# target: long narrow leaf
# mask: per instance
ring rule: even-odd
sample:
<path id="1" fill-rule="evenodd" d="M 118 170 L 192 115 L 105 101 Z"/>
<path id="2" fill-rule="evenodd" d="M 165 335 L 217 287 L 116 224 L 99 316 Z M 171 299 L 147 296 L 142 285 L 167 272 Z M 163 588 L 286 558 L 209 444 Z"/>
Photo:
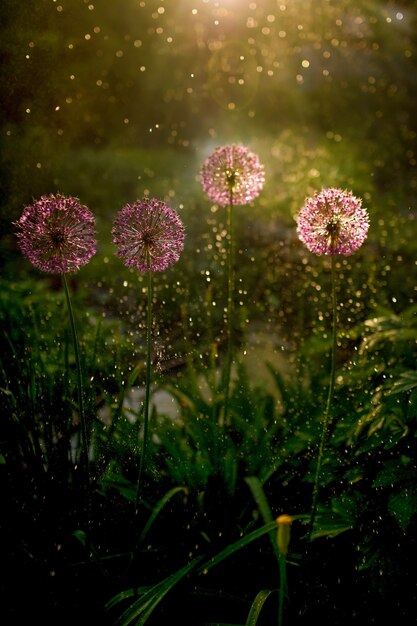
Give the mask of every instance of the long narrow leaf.
<path id="1" fill-rule="evenodd" d="M 142 542 L 145 538 L 157 516 L 172 497 L 181 491 L 185 493 L 188 491 L 185 487 L 175 487 L 168 491 L 158 502 L 154 508 L 146 524 L 143 529 L 138 542 Z"/>
<path id="2" fill-rule="evenodd" d="M 250 477 L 246 477 L 245 480 L 249 487 L 260 512 L 263 519 L 264 523 L 271 523 L 273 519 L 272 513 L 260 480 L 255 475 Z M 271 544 L 275 555 L 278 560 L 279 557 L 278 548 L 275 540 L 276 536 L 275 532 L 270 532 L 270 538 Z"/>
<path id="3" fill-rule="evenodd" d="M 271 594 L 274 593 L 274 590 L 270 590 L 262 590 L 258 593 L 253 602 L 246 622 L 245 626 L 256 626 L 257 621 L 261 611 L 266 601 Z"/>
<path id="4" fill-rule="evenodd" d="M 232 544 L 212 558 L 198 569 L 198 573 L 204 573 L 234 553 L 250 543 L 275 529 L 277 526 L 275 522 L 271 522 L 243 537 L 234 543 Z"/>
<path id="5" fill-rule="evenodd" d="M 195 559 L 179 570 L 148 590 L 148 591 L 128 608 L 115 622 L 115 626 L 127 626 L 137 619 L 136 626 L 143 626 L 154 610 L 168 592 L 181 580 L 185 577 L 196 567 L 197 563 L 201 561 L 201 556 Z M 111 599 L 107 606 L 108 609 L 112 600 Z"/>
<path id="6" fill-rule="evenodd" d="M 149 589 L 149 587 L 131 588 L 120 592 L 111 598 L 105 605 L 105 610 L 109 610 L 121 602 L 130 598 L 138 596 L 141 596 L 146 593 Z"/>

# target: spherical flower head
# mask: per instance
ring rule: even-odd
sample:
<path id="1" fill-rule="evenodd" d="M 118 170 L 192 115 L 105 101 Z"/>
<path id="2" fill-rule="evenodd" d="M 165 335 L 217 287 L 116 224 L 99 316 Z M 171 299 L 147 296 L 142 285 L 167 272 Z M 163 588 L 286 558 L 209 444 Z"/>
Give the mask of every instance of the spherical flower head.
<path id="1" fill-rule="evenodd" d="M 200 176 L 203 189 L 211 200 L 222 206 L 248 204 L 258 196 L 263 187 L 265 181 L 264 168 L 257 155 L 252 152 L 245 146 L 232 144 L 216 148 L 206 160 L 203 165 Z"/>
<path id="2" fill-rule="evenodd" d="M 367 210 L 362 207 L 362 201 L 351 193 L 337 188 L 325 188 L 307 199 L 297 218 L 297 232 L 300 239 L 310 251 L 318 255 L 352 255 L 363 243 L 366 238 L 369 227 L 369 218 Z"/>
<path id="3" fill-rule="evenodd" d="M 96 245 L 94 225 L 96 220 L 90 210 L 81 204 L 76 198 L 50 194 L 44 196 L 25 208 L 22 215 L 14 224 L 17 229 L 16 234 L 20 248 L 23 254 L 34 266 L 43 271 L 54 274 L 61 274 L 77 270 L 88 262 L 96 251 Z"/>
<path id="4" fill-rule="evenodd" d="M 183 224 L 177 213 L 162 201 L 144 198 L 132 204 L 127 204 L 117 215 L 112 230 L 113 242 L 118 248 L 116 255 L 122 258 L 125 265 L 143 272 L 150 271 L 162 271 L 177 262 L 184 247 L 185 231 Z"/>

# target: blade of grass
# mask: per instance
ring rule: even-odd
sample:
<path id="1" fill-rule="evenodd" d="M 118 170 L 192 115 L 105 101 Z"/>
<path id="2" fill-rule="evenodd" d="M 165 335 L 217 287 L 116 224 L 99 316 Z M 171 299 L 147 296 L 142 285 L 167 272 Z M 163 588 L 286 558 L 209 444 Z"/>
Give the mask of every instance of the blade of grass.
<path id="1" fill-rule="evenodd" d="M 146 524 L 145 525 L 139 538 L 139 543 L 141 543 L 145 538 L 155 520 L 159 514 L 166 504 L 170 501 L 173 496 L 182 491 L 182 492 L 187 493 L 187 488 L 183 487 L 175 487 L 168 491 L 158 502 L 154 508 Z"/>
<path id="2" fill-rule="evenodd" d="M 273 521 L 250 533 L 229 546 L 213 557 L 203 565 L 198 568 L 197 574 L 205 573 L 210 569 L 234 553 L 250 543 L 277 528 L 277 524 Z"/>
<path id="3" fill-rule="evenodd" d="M 127 626 L 135 621 L 136 626 L 143 626 L 154 610 L 164 597 L 173 587 L 190 573 L 202 559 L 201 555 L 179 570 L 148 590 L 144 595 L 135 602 L 115 621 L 114 626 Z M 112 599 L 105 607 L 114 606 Z"/>
<path id="4" fill-rule="evenodd" d="M 259 592 L 255 598 L 252 604 L 245 626 L 256 626 L 260 613 L 266 601 L 270 595 L 274 593 L 274 590 L 270 590 L 266 589 Z"/>
<path id="5" fill-rule="evenodd" d="M 274 521 L 271 510 L 261 483 L 255 475 L 250 477 L 246 477 L 245 480 L 249 487 L 263 519 L 264 523 L 268 524 Z M 275 532 L 271 532 L 269 536 L 274 553 L 278 561 L 279 558 L 279 554 L 275 538 Z"/>

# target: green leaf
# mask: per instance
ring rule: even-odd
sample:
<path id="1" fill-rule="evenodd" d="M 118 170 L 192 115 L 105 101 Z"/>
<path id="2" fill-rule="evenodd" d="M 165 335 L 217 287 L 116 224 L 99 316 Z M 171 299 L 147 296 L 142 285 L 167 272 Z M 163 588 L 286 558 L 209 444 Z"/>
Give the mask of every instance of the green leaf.
<path id="1" fill-rule="evenodd" d="M 331 504 L 331 510 L 326 509 L 322 511 L 318 517 L 317 527 L 312 535 L 312 539 L 323 537 L 334 537 L 353 528 L 361 505 L 360 500 L 354 497 L 345 496 L 338 498 L 333 498 Z"/>
<path id="2" fill-rule="evenodd" d="M 388 510 L 396 519 L 401 529 L 405 532 L 415 514 L 417 513 L 417 494 L 415 489 L 407 489 L 407 488 L 402 491 L 391 496 L 388 502 Z"/>
<path id="3" fill-rule="evenodd" d="M 352 525 L 341 525 L 337 523 L 332 524 L 326 524 L 326 526 L 314 531 L 313 532 L 311 538 L 314 539 L 322 537 L 334 537 L 342 533 L 352 529 Z"/>
<path id="4" fill-rule="evenodd" d="M 115 622 L 115 626 L 127 626 L 133 623 L 139 617 L 138 621 L 135 622 L 136 626 L 143 626 L 154 610 L 168 592 L 179 582 L 191 572 L 202 559 L 201 555 L 179 570 L 148 590 L 135 602 L 128 607 L 124 612 Z M 118 602 L 134 594 L 133 590 L 128 590 L 122 594 L 118 594 Z M 105 608 L 108 609 L 116 604 L 113 597 L 107 604 Z"/>
<path id="5" fill-rule="evenodd" d="M 271 523 L 273 519 L 272 513 L 261 483 L 255 475 L 250 477 L 246 477 L 245 480 L 249 487 L 263 519 L 264 523 Z M 277 558 L 279 558 L 279 554 L 276 539 L 276 532 L 274 531 L 270 533 L 270 538 L 273 550 Z"/>
<path id="6" fill-rule="evenodd" d="M 403 455 L 400 459 L 387 461 L 381 471 L 377 475 L 371 485 L 376 488 L 381 487 L 391 487 L 400 483 L 404 483 L 417 480 L 417 471 L 410 466 L 410 458 Z"/>
<path id="7" fill-rule="evenodd" d="M 118 491 L 121 496 L 132 502 L 136 502 L 136 486 L 129 480 L 124 477 L 115 461 L 111 461 L 105 471 L 102 477 L 98 482 L 99 489 L 104 495 L 107 489 L 114 489 Z"/>
<path id="8" fill-rule="evenodd" d="M 407 370 L 402 373 L 397 380 L 393 383 L 391 388 L 388 392 L 389 395 L 406 392 L 417 387 L 417 371 L 413 370 Z"/>
<path id="9" fill-rule="evenodd" d="M 171 499 L 174 496 L 179 492 L 187 493 L 187 488 L 183 487 L 175 487 L 168 491 L 158 502 L 154 508 L 140 536 L 139 542 L 141 542 L 144 540 L 152 525 L 158 515 L 164 507 Z"/>
<path id="10" fill-rule="evenodd" d="M 262 590 L 258 593 L 253 602 L 246 622 L 245 626 L 256 626 L 258 619 L 260 613 L 266 601 L 271 594 L 274 593 L 274 590 L 270 590 Z"/>
<path id="11" fill-rule="evenodd" d="M 409 395 L 407 414 L 407 419 L 409 420 L 416 419 L 417 417 L 417 389 L 416 389 Z"/>
<path id="12" fill-rule="evenodd" d="M 114 596 L 106 603 L 105 607 L 106 611 L 112 608 L 121 602 L 130 598 L 143 595 L 148 591 L 150 587 L 137 587 L 128 589 L 118 593 Z"/>
<path id="13" fill-rule="evenodd" d="M 267 524 L 238 540 L 219 553 L 199 568 L 198 573 L 205 573 L 220 562 L 227 558 L 232 554 L 257 539 L 277 528 L 276 521 Z"/>
<path id="14" fill-rule="evenodd" d="M 85 547 L 86 545 L 86 535 L 85 531 L 81 530 L 77 530 L 72 533 L 72 535 Z"/>

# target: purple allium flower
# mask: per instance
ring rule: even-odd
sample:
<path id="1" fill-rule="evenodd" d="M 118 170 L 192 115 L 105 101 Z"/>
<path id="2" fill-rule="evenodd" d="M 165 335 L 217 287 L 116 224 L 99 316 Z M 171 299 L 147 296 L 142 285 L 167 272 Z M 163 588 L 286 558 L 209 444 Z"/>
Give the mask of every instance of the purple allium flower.
<path id="1" fill-rule="evenodd" d="M 327 188 L 315 193 L 313 197 L 307 199 L 297 218 L 297 232 L 300 239 L 310 251 L 318 255 L 328 255 L 332 256 L 340 254 L 348 256 L 354 253 L 362 244 L 366 238 L 369 226 L 369 219 L 367 210 L 362 207 L 362 201 L 351 193 L 337 188 Z"/>
<path id="2" fill-rule="evenodd" d="M 185 230 L 182 222 L 177 213 L 163 202 L 156 199 L 143 198 L 131 205 L 127 204 L 117 215 L 112 230 L 113 242 L 118 248 L 116 255 L 122 258 L 126 266 L 145 272 L 149 270 L 154 271 L 162 271 L 177 262 L 184 247 Z"/>
<path id="3" fill-rule="evenodd" d="M 18 228 L 16 233 L 21 251 L 35 267 L 45 272 L 56 274 L 60 274 L 78 270 L 81 266 L 86 264 L 96 252 L 96 244 L 94 226 L 95 220 L 93 215 L 89 209 L 81 204 L 76 198 L 50 194 L 41 196 L 41 198 L 25 208 L 21 217 L 13 224 Z"/>
<path id="4" fill-rule="evenodd" d="M 206 160 L 203 165 L 201 172 L 202 187 L 212 201 L 222 206 L 247 204 L 257 197 L 262 189 L 265 181 L 264 169 L 257 155 L 244 146 L 232 144 L 216 148 Z"/>

